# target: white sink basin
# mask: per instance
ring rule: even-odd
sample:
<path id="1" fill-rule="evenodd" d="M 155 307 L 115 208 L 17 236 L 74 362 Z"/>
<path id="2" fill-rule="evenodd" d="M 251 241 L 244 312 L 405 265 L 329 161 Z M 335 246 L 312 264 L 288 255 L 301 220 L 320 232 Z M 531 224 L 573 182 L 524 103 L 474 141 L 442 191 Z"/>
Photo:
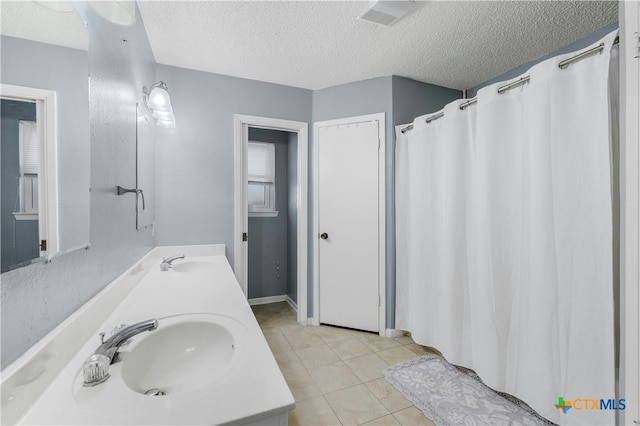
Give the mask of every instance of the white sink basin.
<path id="1" fill-rule="evenodd" d="M 183 262 L 177 263 L 172 266 L 172 271 L 183 272 L 209 272 L 214 271 L 215 267 L 214 263 L 202 261 L 185 261 Z"/>
<path id="2" fill-rule="evenodd" d="M 70 317 L 62 329 L 47 337 L 26 355 L 33 359 L 21 361 L 19 368 L 3 381 L 2 418 L 12 417 L 5 424 L 113 425 L 152 425 L 275 424 L 286 422 L 287 411 L 294 408 L 294 400 L 224 254 L 224 247 L 215 255 L 204 255 L 205 248 L 172 247 L 149 255 Z M 109 378 L 96 386 L 84 386 L 84 363 L 99 347 L 101 340 L 97 335 L 87 336 L 94 331 L 107 332 L 122 323 L 132 324 L 149 319 L 157 319 L 159 328 L 133 336 L 130 343 L 120 347 L 119 356 L 108 368 Z M 173 263 L 199 262 L 210 263 L 215 269 L 210 273 L 160 271 L 158 259 L 172 253 L 185 253 L 188 257 Z M 163 396 L 145 395 L 153 387 L 167 393 Z"/>
<path id="3" fill-rule="evenodd" d="M 196 314 L 176 316 L 160 319 L 158 329 L 135 338 L 130 349 L 123 348 L 120 353 L 122 361 L 122 379 L 131 390 L 143 394 L 152 389 L 157 389 L 165 396 L 175 396 L 197 391 L 204 391 L 218 384 L 234 372 L 241 362 L 246 349 L 246 330 L 236 320 L 220 315 Z"/>

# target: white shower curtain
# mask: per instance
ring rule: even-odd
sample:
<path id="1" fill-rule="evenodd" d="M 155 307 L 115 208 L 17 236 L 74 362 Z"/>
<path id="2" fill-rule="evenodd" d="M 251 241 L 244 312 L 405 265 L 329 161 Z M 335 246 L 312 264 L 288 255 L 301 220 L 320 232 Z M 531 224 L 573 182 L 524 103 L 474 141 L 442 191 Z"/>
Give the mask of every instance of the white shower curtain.
<path id="1" fill-rule="evenodd" d="M 523 399 L 545 417 L 559 424 L 613 424 L 615 411 L 570 409 L 565 413 L 554 406 L 559 399 L 615 399 L 612 237 L 612 207 L 610 153 L 612 126 L 610 99 L 610 76 L 611 51 L 615 33 L 603 38 L 604 51 L 559 69 L 557 64 L 572 54 L 550 59 L 529 69 L 530 83 L 498 95 L 497 89 L 505 82 L 480 89 L 476 104 L 460 110 L 461 99 L 445 106 L 443 118 L 426 123 L 424 117 L 415 118 L 413 129 L 402 134 L 398 125 L 396 144 L 396 241 L 397 247 L 396 328 L 409 331 L 417 343 L 438 348 L 451 363 L 473 368 L 488 386 Z"/>

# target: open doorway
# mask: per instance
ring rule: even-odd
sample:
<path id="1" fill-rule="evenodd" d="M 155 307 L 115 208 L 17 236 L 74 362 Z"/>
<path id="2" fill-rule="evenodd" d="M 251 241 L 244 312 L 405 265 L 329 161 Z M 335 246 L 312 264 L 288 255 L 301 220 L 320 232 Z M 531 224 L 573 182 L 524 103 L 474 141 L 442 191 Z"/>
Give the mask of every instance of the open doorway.
<path id="1" fill-rule="evenodd" d="M 0 88 L 1 100 L 2 156 L 2 230 L 2 273 L 7 271 L 49 258 L 59 251 L 58 212 L 56 116 L 56 92 L 48 90 L 2 84 Z"/>
<path id="2" fill-rule="evenodd" d="M 297 321 L 303 324 L 307 324 L 307 205 L 308 123 L 260 117 L 235 115 L 235 154 L 234 199 L 235 220 L 234 271 L 246 297 L 259 303 L 287 300 L 297 311 Z M 272 159 L 276 165 L 273 175 L 249 176 L 249 160 L 250 140 L 258 153 L 257 157 L 266 164 Z"/>
<path id="3" fill-rule="evenodd" d="M 249 127 L 247 158 L 248 192 L 248 270 L 247 297 L 250 304 L 259 304 L 286 301 L 297 310 L 297 148 L 297 133 L 277 130 Z"/>

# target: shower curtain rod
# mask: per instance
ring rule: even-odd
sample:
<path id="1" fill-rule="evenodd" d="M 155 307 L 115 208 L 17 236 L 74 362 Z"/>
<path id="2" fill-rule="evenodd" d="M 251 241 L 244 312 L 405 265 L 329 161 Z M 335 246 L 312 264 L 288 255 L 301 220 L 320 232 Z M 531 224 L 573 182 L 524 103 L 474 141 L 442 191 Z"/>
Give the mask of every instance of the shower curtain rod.
<path id="1" fill-rule="evenodd" d="M 596 53 L 601 53 L 604 48 L 604 43 L 601 43 L 595 47 L 575 55 L 565 60 L 561 61 L 557 66 L 561 69 L 565 69 L 572 63 Z M 525 84 L 530 81 L 530 77 L 528 75 L 498 88 L 497 90 L 500 95 L 511 89 Z M 477 101 L 477 97 L 474 97 L 462 103 L 458 106 L 462 110 L 471 105 L 475 104 Z M 427 124 L 444 116 L 444 110 L 434 115 L 430 116 L 425 119 Z M 411 130 L 414 126 L 411 124 L 401 129 L 401 133 Z M 619 43 L 619 36 L 616 36 L 613 43 L 614 45 Z"/>

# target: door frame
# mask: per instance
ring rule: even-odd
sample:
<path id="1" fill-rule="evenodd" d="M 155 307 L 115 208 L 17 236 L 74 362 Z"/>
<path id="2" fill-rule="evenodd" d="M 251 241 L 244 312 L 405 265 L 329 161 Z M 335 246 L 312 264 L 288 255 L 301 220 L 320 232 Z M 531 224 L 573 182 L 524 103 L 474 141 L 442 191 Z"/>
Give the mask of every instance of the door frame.
<path id="1" fill-rule="evenodd" d="M 248 232 L 247 172 L 246 168 L 247 158 L 248 131 L 249 127 L 283 131 L 297 133 L 297 305 L 297 321 L 301 324 L 307 324 L 307 256 L 308 226 L 307 222 L 308 198 L 308 123 L 264 117 L 238 114 L 234 114 L 234 267 L 234 272 L 244 294 L 248 298 L 248 246 L 247 241 L 243 241 L 243 234 Z"/>
<path id="2" fill-rule="evenodd" d="M 57 109 L 56 92 L 51 90 L 12 85 L 2 83 L 0 87 L 0 94 L 2 98 L 36 102 L 36 119 L 40 140 L 39 149 L 38 210 L 39 240 L 46 240 L 46 250 L 40 249 L 40 258 L 44 257 L 49 259 L 59 251 L 58 193 L 57 152 Z"/>
<path id="3" fill-rule="evenodd" d="M 379 245 L 378 249 L 379 301 L 379 336 L 386 336 L 386 265 L 385 261 L 386 245 L 386 217 L 385 213 L 386 199 L 386 189 L 385 185 L 386 179 L 385 166 L 386 156 L 386 137 L 385 112 L 379 113 L 336 119 L 314 123 L 314 141 L 312 153 L 313 171 L 313 191 L 314 195 L 313 218 L 313 277 L 312 281 L 313 293 L 313 315 L 310 319 L 311 325 L 320 325 L 319 252 L 319 230 L 318 226 L 319 218 L 319 170 L 318 166 L 319 130 L 322 127 L 338 125 L 346 125 L 377 120 L 379 128 L 378 169 L 378 237 Z"/>

